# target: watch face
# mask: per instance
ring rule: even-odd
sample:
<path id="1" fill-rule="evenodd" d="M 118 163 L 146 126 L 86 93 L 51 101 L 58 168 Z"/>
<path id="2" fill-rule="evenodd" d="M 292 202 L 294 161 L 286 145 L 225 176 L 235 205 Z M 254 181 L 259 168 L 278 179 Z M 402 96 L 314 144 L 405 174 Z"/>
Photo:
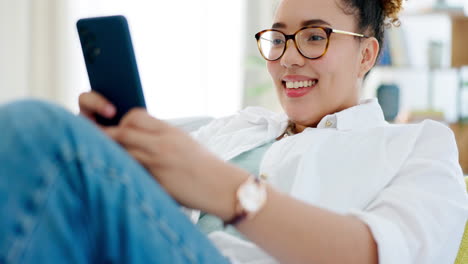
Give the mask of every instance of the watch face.
<path id="1" fill-rule="evenodd" d="M 259 210 L 265 202 L 266 196 L 266 191 L 265 187 L 258 184 L 253 181 L 247 183 L 243 185 L 239 188 L 238 197 L 240 203 L 244 209 L 248 212 L 255 212 Z"/>

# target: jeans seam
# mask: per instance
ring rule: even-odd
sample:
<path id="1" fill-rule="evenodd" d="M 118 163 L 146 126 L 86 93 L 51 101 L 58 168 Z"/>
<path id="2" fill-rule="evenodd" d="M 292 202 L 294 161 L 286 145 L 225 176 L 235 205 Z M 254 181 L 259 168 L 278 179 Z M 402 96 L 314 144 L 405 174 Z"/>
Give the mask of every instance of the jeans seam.
<path id="1" fill-rule="evenodd" d="M 35 232 L 38 226 L 38 221 L 37 221 L 30 224 L 26 230 L 23 231 L 25 232 L 19 239 L 17 235 L 12 235 L 13 239 L 12 239 L 10 248 L 7 249 L 6 258 L 6 262 L 17 263 L 24 253 L 24 251 L 28 246 L 29 242 L 32 238 L 33 233 Z M 54 184 L 52 184 L 50 179 L 53 177 L 52 173 L 48 177 L 47 175 L 49 171 L 43 169 L 42 163 L 40 166 L 39 164 L 39 169 L 43 170 L 46 176 L 43 176 L 45 181 L 43 188 L 46 190 L 42 202 L 40 208 L 43 208 L 45 206 L 51 191 L 56 184 L 57 180 L 55 178 Z M 14 129 L 18 130 L 19 125 L 15 122 L 17 120 L 11 117 L 15 114 L 12 114 L 7 107 L 6 112 L 8 113 L 6 116 L 7 120 L 12 124 Z M 24 137 L 23 133 L 16 133 L 20 138 L 21 141 L 25 143 L 30 142 Z M 42 217 L 38 216 L 42 213 L 37 213 L 36 219 L 40 219 Z M 21 223 L 18 219 L 14 224 L 19 224 Z M 52 172 L 57 173 L 57 169 Z M 27 215 L 24 211 L 23 216 Z M 42 212 L 45 210 L 41 210 L 37 210 Z M 22 207 L 23 211 L 26 210 Z"/>
<path id="2" fill-rule="evenodd" d="M 33 219 L 33 218 L 37 221 L 32 221 L 25 230 L 25 232 L 20 238 L 16 234 L 14 237 L 16 238 L 12 241 L 12 245 L 7 255 L 7 259 L 13 263 L 17 263 L 16 259 L 19 261 L 24 255 L 25 251 L 28 247 L 31 240 L 38 227 L 43 219 L 44 209 L 47 205 L 47 202 L 52 192 L 56 190 L 58 183 L 57 171 L 54 163 L 52 166 L 56 169 L 47 176 L 46 185 L 39 188 L 35 191 L 37 192 L 41 189 L 41 203 L 39 207 L 38 205 L 37 212 L 32 217 L 30 213 L 24 212 L 27 210 L 23 208 L 23 215 L 20 217 L 27 217 Z M 22 221 L 18 220 L 17 219 L 16 223 L 18 224 Z M 49 180 L 54 177 L 53 181 Z M 40 168 L 44 168 L 41 165 Z"/>
<path id="3" fill-rule="evenodd" d="M 144 217 L 147 221 L 149 225 L 154 227 L 162 233 L 166 239 L 170 243 L 181 252 L 190 263 L 197 263 L 196 255 L 188 246 L 181 244 L 184 242 L 179 235 L 168 225 L 166 220 L 161 217 L 158 218 L 155 211 L 143 197 L 139 197 L 138 193 L 128 185 L 127 174 L 112 167 L 107 167 L 104 162 L 97 162 L 90 164 L 85 162 L 84 155 L 75 154 L 74 156 L 75 160 L 84 166 L 87 166 L 90 171 L 99 173 L 105 178 L 114 182 L 120 183 L 128 192 L 134 201 L 138 210 Z M 89 161 L 94 159 L 88 159 Z"/>

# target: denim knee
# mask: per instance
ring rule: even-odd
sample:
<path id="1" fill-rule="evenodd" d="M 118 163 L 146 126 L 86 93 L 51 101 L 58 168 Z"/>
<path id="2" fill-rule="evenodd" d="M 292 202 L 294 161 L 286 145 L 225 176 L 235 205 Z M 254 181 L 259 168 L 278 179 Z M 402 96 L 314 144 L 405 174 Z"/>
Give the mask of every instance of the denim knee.
<path id="1" fill-rule="evenodd" d="M 58 125 L 68 120 L 72 120 L 74 115 L 57 105 L 47 102 L 39 100 L 27 99 L 29 100 L 21 100 L 0 106 L 0 126 L 3 129 L 14 129 L 19 132 L 32 133 L 42 132 L 43 128 L 50 132 L 57 128 Z"/>
<path id="2" fill-rule="evenodd" d="M 11 135 L 13 141 L 21 139 L 22 143 L 43 144 L 57 143 L 61 138 L 63 142 L 64 137 L 73 137 L 77 130 L 95 130 L 97 129 L 82 117 L 75 115 L 64 108 L 53 103 L 39 100 L 29 99 L 12 102 L 0 107 L 0 126 L 3 136 Z M 4 139 L 0 144 L 10 140 Z"/>
<path id="3" fill-rule="evenodd" d="M 79 181 L 78 177 L 74 177 L 70 174 L 62 178 L 60 171 L 67 166 L 64 162 L 67 158 L 64 151 L 72 143 L 72 136 L 67 135 L 76 125 L 81 126 L 79 118 L 62 108 L 53 104 L 36 100 L 22 100 L 0 106 L 0 211 L 2 228 L 0 232 L 0 262 L 15 263 L 20 259 L 28 246 L 42 219 L 50 194 L 55 193 L 57 182 L 61 179 L 71 184 Z"/>

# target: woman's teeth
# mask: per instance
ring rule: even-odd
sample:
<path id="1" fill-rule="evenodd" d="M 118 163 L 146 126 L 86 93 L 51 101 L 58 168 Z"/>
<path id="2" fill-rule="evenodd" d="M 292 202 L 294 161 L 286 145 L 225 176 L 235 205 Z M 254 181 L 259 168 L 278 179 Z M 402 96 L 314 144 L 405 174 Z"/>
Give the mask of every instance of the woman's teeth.
<path id="1" fill-rule="evenodd" d="M 303 81 L 291 82 L 286 82 L 286 88 L 291 89 L 296 89 L 305 87 L 309 87 L 315 85 L 317 82 L 317 80 L 311 80 L 307 81 Z"/>

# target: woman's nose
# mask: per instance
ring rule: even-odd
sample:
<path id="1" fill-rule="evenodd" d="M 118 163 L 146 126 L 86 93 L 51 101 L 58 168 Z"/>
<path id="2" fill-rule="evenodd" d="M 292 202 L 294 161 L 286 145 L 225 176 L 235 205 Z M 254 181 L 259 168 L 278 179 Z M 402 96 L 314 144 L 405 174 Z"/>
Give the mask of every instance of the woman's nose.
<path id="1" fill-rule="evenodd" d="M 289 68 L 296 66 L 296 67 L 300 67 L 304 65 L 305 61 L 305 59 L 300 53 L 295 42 L 291 39 L 289 39 L 286 46 L 286 49 L 281 59 L 281 63 L 284 67 Z"/>

